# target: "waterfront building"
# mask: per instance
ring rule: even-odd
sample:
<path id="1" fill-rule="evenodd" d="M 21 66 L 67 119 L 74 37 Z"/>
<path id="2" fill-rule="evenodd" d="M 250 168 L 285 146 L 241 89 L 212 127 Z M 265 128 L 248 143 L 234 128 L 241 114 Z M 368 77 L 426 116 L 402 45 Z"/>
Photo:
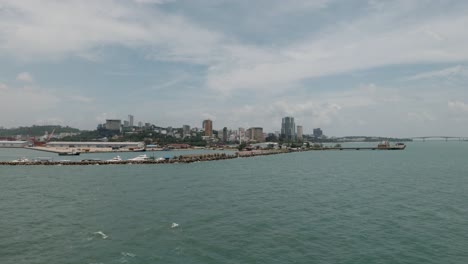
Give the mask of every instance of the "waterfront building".
<path id="1" fill-rule="evenodd" d="M 299 141 L 302 141 L 303 137 L 303 127 L 298 125 L 297 128 L 297 134 L 296 132 L 297 136 L 297 140 Z"/>
<path id="2" fill-rule="evenodd" d="M 67 148 L 130 148 L 139 149 L 144 147 L 145 146 L 144 142 L 67 142 L 53 141 L 55 142 L 50 142 L 46 143 L 46 147 Z"/>
<path id="3" fill-rule="evenodd" d="M 212 137 L 213 135 L 213 124 L 211 120 L 209 119 L 205 120 L 204 120 L 202 124 L 203 125 L 204 133 L 205 136 Z"/>
<path id="4" fill-rule="evenodd" d="M 28 141 L 0 141 L 0 148 L 22 148 L 28 146 Z"/>
<path id="5" fill-rule="evenodd" d="M 276 142 L 262 142 L 260 143 L 256 143 L 249 145 L 254 149 L 279 149 L 279 144 Z"/>
<path id="6" fill-rule="evenodd" d="M 132 115 L 128 115 L 129 120 L 128 121 L 129 126 L 132 127 L 134 126 L 134 116 Z"/>
<path id="7" fill-rule="evenodd" d="M 116 131 L 120 131 L 121 127 L 121 120 L 119 119 L 107 119 L 106 122 L 105 127 L 106 129 Z"/>
<path id="8" fill-rule="evenodd" d="M 265 140 L 263 132 L 263 128 L 259 127 L 251 127 L 253 128 L 249 128 L 246 132 L 246 136 L 252 141 L 260 142 L 264 142 Z"/>
<path id="9" fill-rule="evenodd" d="M 313 129 L 313 135 L 315 138 L 319 138 L 323 136 L 323 130 L 322 132 L 321 128 L 315 128 L 317 129 Z"/>
<path id="10" fill-rule="evenodd" d="M 285 117 L 282 119 L 281 136 L 287 141 L 295 141 L 296 139 L 296 128 L 294 120 L 294 117 Z"/>

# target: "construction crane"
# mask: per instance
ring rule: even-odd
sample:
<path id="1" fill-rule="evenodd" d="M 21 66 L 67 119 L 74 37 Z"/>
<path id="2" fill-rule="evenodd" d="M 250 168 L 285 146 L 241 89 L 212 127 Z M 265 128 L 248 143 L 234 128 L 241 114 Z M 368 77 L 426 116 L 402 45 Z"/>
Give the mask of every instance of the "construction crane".
<path id="1" fill-rule="evenodd" d="M 35 136 L 34 136 L 30 138 L 33 145 L 34 146 L 38 147 L 43 146 L 44 146 L 49 142 L 53 135 L 56 129 L 54 128 L 50 134 L 49 133 L 45 141 L 41 141 L 37 140 Z"/>

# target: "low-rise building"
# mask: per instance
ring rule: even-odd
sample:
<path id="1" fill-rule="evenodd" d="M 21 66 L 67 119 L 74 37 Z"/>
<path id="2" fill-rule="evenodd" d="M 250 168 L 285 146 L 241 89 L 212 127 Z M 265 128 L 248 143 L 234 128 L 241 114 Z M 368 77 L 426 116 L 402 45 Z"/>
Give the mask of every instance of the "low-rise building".
<path id="1" fill-rule="evenodd" d="M 279 144 L 276 142 L 260 142 L 262 143 L 257 143 L 249 145 L 254 149 L 277 149 L 279 148 Z"/>
<path id="2" fill-rule="evenodd" d="M 52 142 L 47 142 L 46 147 L 68 148 L 142 148 L 146 145 L 142 142 L 65 142 L 56 141 Z"/>
<path id="3" fill-rule="evenodd" d="M 0 148 L 22 148 L 28 146 L 29 142 L 27 141 L 0 141 Z"/>

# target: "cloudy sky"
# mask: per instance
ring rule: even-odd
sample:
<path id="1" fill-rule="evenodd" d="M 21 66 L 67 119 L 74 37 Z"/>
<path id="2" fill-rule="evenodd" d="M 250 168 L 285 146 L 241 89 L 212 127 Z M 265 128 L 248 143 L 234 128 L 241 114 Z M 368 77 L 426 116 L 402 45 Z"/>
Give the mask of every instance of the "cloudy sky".
<path id="1" fill-rule="evenodd" d="M 164 126 L 180 127 L 184 124 L 200 127 L 203 119 L 212 118 L 215 129 L 260 126 L 268 132 L 279 130 L 282 116 L 295 116 L 297 125 L 303 125 L 305 134 L 320 126 L 328 136 L 359 135 L 406 136 L 441 135 L 468 136 L 468 2 L 444 0 L 345 0 L 53 0 L 0 0 L 0 126 L 7 127 L 35 124 L 60 124 L 91 130 L 108 118 L 126 119 L 128 114 L 133 114 L 136 120 Z"/>

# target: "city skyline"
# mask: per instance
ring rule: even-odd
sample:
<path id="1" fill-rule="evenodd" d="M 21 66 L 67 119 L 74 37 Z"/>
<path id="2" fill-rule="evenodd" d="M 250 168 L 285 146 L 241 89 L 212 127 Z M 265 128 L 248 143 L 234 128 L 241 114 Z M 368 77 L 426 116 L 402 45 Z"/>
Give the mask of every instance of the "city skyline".
<path id="1" fill-rule="evenodd" d="M 310 134 L 314 128 L 323 128 L 328 136 L 367 135 L 405 137 L 431 135 L 464 136 L 468 135 L 468 94 L 465 86 L 468 79 L 468 36 L 463 32 L 467 22 L 468 3 L 461 1 L 347 1 L 326 0 L 308 1 L 222 1 L 206 0 L 201 3 L 179 0 L 113 0 L 84 2 L 76 0 L 64 1 L 0 0 L 0 113 L 0 126 L 7 127 L 48 124 L 67 125 L 83 129 L 92 129 L 107 119 L 126 119 L 131 112 L 137 123 L 142 121 L 165 126 L 181 126 L 199 127 L 202 120 L 211 119 L 218 130 L 224 127 L 262 127 L 264 131 L 278 131 L 282 117 L 292 116 L 305 134 Z"/>

